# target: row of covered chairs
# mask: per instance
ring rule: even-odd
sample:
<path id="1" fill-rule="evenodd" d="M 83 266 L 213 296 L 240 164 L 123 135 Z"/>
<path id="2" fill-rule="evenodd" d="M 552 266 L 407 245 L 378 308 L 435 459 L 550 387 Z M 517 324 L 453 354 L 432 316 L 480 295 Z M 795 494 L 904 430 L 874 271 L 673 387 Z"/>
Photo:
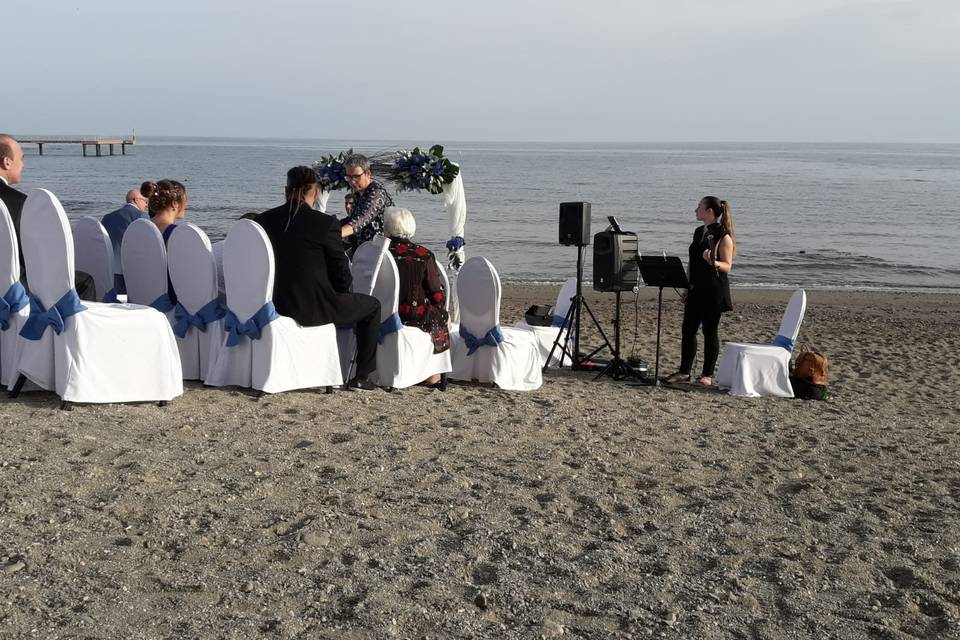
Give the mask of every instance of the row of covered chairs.
<path id="1" fill-rule="evenodd" d="M 333 325 L 307 328 L 277 314 L 271 302 L 274 274 L 273 250 L 264 231 L 252 221 L 239 221 L 227 236 L 223 258 L 225 296 L 218 291 L 216 265 L 207 236 L 193 224 L 179 224 L 165 246 L 157 228 L 147 220 L 134 221 L 127 230 L 121 252 L 128 294 L 127 304 L 118 304 L 112 286 L 112 248 L 98 220 L 84 217 L 71 227 L 60 203 L 49 190 L 30 190 L 20 226 L 24 258 L 31 276 L 29 299 L 19 283 L 18 245 L 8 211 L 0 209 L 0 285 L 6 284 L 6 315 L 0 302 L 0 382 L 18 391 L 24 383 L 55 391 L 66 402 L 166 401 L 182 393 L 182 379 L 197 379 L 214 386 L 241 386 L 272 393 L 294 389 L 341 385 L 353 363 L 353 349 Z M 473 302 L 461 332 L 453 326 L 451 351 L 435 355 L 428 334 L 397 323 L 398 273 L 384 240 L 360 248 L 353 264 L 354 288 L 381 300 L 381 344 L 377 354 L 376 383 L 402 389 L 437 373 L 450 372 L 452 379 L 490 381 L 505 389 L 534 389 L 542 383 L 536 345 L 527 332 L 499 328 L 499 276 L 487 259 L 477 257 L 465 265 L 459 280 Z M 92 274 L 101 303 L 80 302 L 73 287 L 74 267 Z M 167 274 L 178 298 L 170 300 Z"/>

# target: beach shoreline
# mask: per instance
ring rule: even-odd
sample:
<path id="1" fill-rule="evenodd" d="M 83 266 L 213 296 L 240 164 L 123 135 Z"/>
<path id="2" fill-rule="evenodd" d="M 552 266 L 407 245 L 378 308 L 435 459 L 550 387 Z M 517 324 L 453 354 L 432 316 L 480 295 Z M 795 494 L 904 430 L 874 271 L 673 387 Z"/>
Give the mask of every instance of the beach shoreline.
<path id="1" fill-rule="evenodd" d="M 65 413 L 49 392 L 0 399 L 0 636 L 19 637 L 537 638 L 570 637 L 638 638 L 960 637 L 960 375 L 952 361 L 960 351 L 960 296 L 936 293 L 811 290 L 797 345 L 819 348 L 831 361 L 831 400 L 741 399 L 697 387 L 640 389 L 586 372 L 549 371 L 540 390 L 519 394 L 476 385 L 452 385 L 446 393 L 416 387 L 398 393 L 294 392 L 258 398 L 246 391 L 209 389 L 195 383 L 169 405 L 82 406 Z M 768 342 L 776 332 L 790 289 L 738 289 L 720 328 L 721 340 Z M 623 351 L 652 365 L 656 339 L 656 289 L 643 288 L 638 298 L 622 296 Z M 503 289 L 501 324 L 511 326 L 531 304 L 554 304 L 559 287 L 508 284 Z M 676 370 L 682 309 L 675 292 L 664 290 L 661 374 Z M 612 328 L 613 296 L 585 288 L 585 297 L 606 333 Z M 595 345 L 599 331 L 584 324 L 583 343 Z"/>

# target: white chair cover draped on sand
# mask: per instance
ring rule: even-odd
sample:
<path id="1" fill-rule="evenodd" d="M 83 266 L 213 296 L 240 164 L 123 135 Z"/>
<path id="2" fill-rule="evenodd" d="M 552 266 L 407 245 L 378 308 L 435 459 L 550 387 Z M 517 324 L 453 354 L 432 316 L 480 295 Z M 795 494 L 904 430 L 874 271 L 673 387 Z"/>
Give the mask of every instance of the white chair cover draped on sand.
<path id="1" fill-rule="evenodd" d="M 806 302 L 806 292 L 801 289 L 794 292 L 790 299 L 781 322 L 777 336 L 769 344 L 759 344 L 726 342 L 717 370 L 717 383 L 720 388 L 729 389 L 730 395 L 751 397 L 764 396 L 795 397 L 789 378 L 789 366 L 794 347 L 805 312 Z"/>
<path id="2" fill-rule="evenodd" d="M 372 293 L 379 301 L 381 306 L 380 325 L 380 343 L 377 349 L 377 383 L 382 386 L 400 389 L 417 384 L 434 375 L 446 373 L 452 371 L 451 350 L 435 354 L 431 335 L 416 327 L 403 325 L 398 313 L 399 297 L 399 273 L 394 258 L 389 252 L 389 241 L 384 240 Z"/>
<path id="3" fill-rule="evenodd" d="M 224 322 L 225 337 L 212 359 L 205 381 L 207 385 L 247 387 L 270 393 L 306 388 L 341 385 L 343 380 L 338 357 L 336 330 L 333 324 L 311 327 L 301 327 L 291 318 L 277 315 L 271 303 L 275 272 L 273 251 L 265 231 L 253 221 L 241 220 L 234 225 L 227 237 L 224 252 L 224 260 L 227 312 Z"/>
<path id="4" fill-rule="evenodd" d="M 566 315 L 570 308 L 572 299 L 576 294 L 576 278 L 572 277 L 567 280 L 561 288 L 556 300 L 553 313 L 552 326 L 531 326 L 524 320 L 515 324 L 515 328 L 531 331 L 536 337 L 542 365 L 546 363 L 552 349 L 553 353 L 548 366 L 554 367 L 567 366 L 571 364 L 570 356 L 564 355 L 562 347 L 565 341 L 568 352 L 572 352 L 573 348 L 572 335 L 567 328 L 563 330 L 563 340 L 553 348 Z"/>
<path id="5" fill-rule="evenodd" d="M 4 203 L 0 200 L 0 294 L 2 298 L 0 302 L 0 384 L 12 386 L 17 378 L 16 359 L 20 331 L 29 314 L 29 298 L 20 280 L 19 249 L 12 220 Z"/>
<path id="6" fill-rule="evenodd" d="M 97 299 L 103 302 L 118 302 L 114 282 L 113 248 L 109 236 L 99 220 L 90 216 L 84 216 L 73 223 L 72 229 L 77 270 L 87 273 L 94 279 Z"/>
<path id="7" fill-rule="evenodd" d="M 349 267 L 351 272 L 352 286 L 350 291 L 367 295 L 373 295 L 373 287 L 381 261 L 381 254 L 388 246 L 382 236 L 373 240 L 362 243 L 355 252 Z M 351 326 L 337 329 L 337 337 L 342 374 L 344 380 L 352 379 L 356 363 L 357 347 L 355 329 Z"/>
<path id="8" fill-rule="evenodd" d="M 176 336 L 180 353 L 184 380 L 202 380 L 206 378 L 211 355 L 223 341 L 223 318 L 227 309 L 218 296 L 217 269 L 209 240 L 205 233 L 193 224 L 178 224 L 171 235 L 167 247 L 168 271 L 177 299 L 173 312 L 173 329 Z"/>
<path id="9" fill-rule="evenodd" d="M 540 357 L 535 338 L 530 331 L 499 327 L 501 285 L 497 271 L 485 257 L 475 257 L 467 260 L 458 276 L 458 287 L 460 295 L 460 320 L 459 331 L 452 335 L 452 358 L 453 370 L 450 377 L 457 380 L 475 380 L 494 383 L 502 389 L 517 390 L 531 390 L 539 388 L 542 384 Z"/>
<path id="10" fill-rule="evenodd" d="M 21 219 L 21 235 L 31 291 L 31 315 L 21 331 L 18 370 L 39 387 L 55 391 L 64 401 L 95 403 L 149 401 L 166 401 L 182 394 L 182 378 L 178 350 L 167 318 L 154 310 L 142 306 L 80 302 L 74 287 L 74 245 L 68 220 L 58 199 L 47 190 L 35 189 L 28 192 Z"/>

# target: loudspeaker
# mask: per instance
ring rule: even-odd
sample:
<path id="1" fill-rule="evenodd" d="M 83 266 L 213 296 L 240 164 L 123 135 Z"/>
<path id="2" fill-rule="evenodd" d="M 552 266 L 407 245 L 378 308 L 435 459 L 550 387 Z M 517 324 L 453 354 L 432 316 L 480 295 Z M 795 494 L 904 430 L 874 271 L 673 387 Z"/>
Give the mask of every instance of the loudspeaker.
<path id="1" fill-rule="evenodd" d="M 594 261 L 593 265 L 594 277 L 594 289 L 598 291 L 625 291 L 632 290 L 638 283 L 639 277 L 636 259 L 638 252 L 638 238 L 636 233 L 607 230 L 594 235 Z"/>
<path id="2" fill-rule="evenodd" d="M 559 205 L 559 244 L 569 246 L 587 246 L 590 242 L 591 212 L 591 204 L 587 202 L 564 202 Z"/>
<path id="3" fill-rule="evenodd" d="M 553 322 L 553 305 L 532 305 L 527 311 L 525 315 L 525 320 L 529 326 L 551 326 Z"/>

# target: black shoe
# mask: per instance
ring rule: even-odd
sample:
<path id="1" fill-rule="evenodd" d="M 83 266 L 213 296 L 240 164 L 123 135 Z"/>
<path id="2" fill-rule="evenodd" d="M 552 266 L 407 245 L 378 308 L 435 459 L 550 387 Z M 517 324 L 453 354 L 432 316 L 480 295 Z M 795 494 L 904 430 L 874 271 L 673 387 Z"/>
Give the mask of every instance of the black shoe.
<path id="1" fill-rule="evenodd" d="M 377 386 L 365 378 L 354 378 L 348 382 L 347 389 L 355 391 L 372 391 L 377 389 Z"/>

